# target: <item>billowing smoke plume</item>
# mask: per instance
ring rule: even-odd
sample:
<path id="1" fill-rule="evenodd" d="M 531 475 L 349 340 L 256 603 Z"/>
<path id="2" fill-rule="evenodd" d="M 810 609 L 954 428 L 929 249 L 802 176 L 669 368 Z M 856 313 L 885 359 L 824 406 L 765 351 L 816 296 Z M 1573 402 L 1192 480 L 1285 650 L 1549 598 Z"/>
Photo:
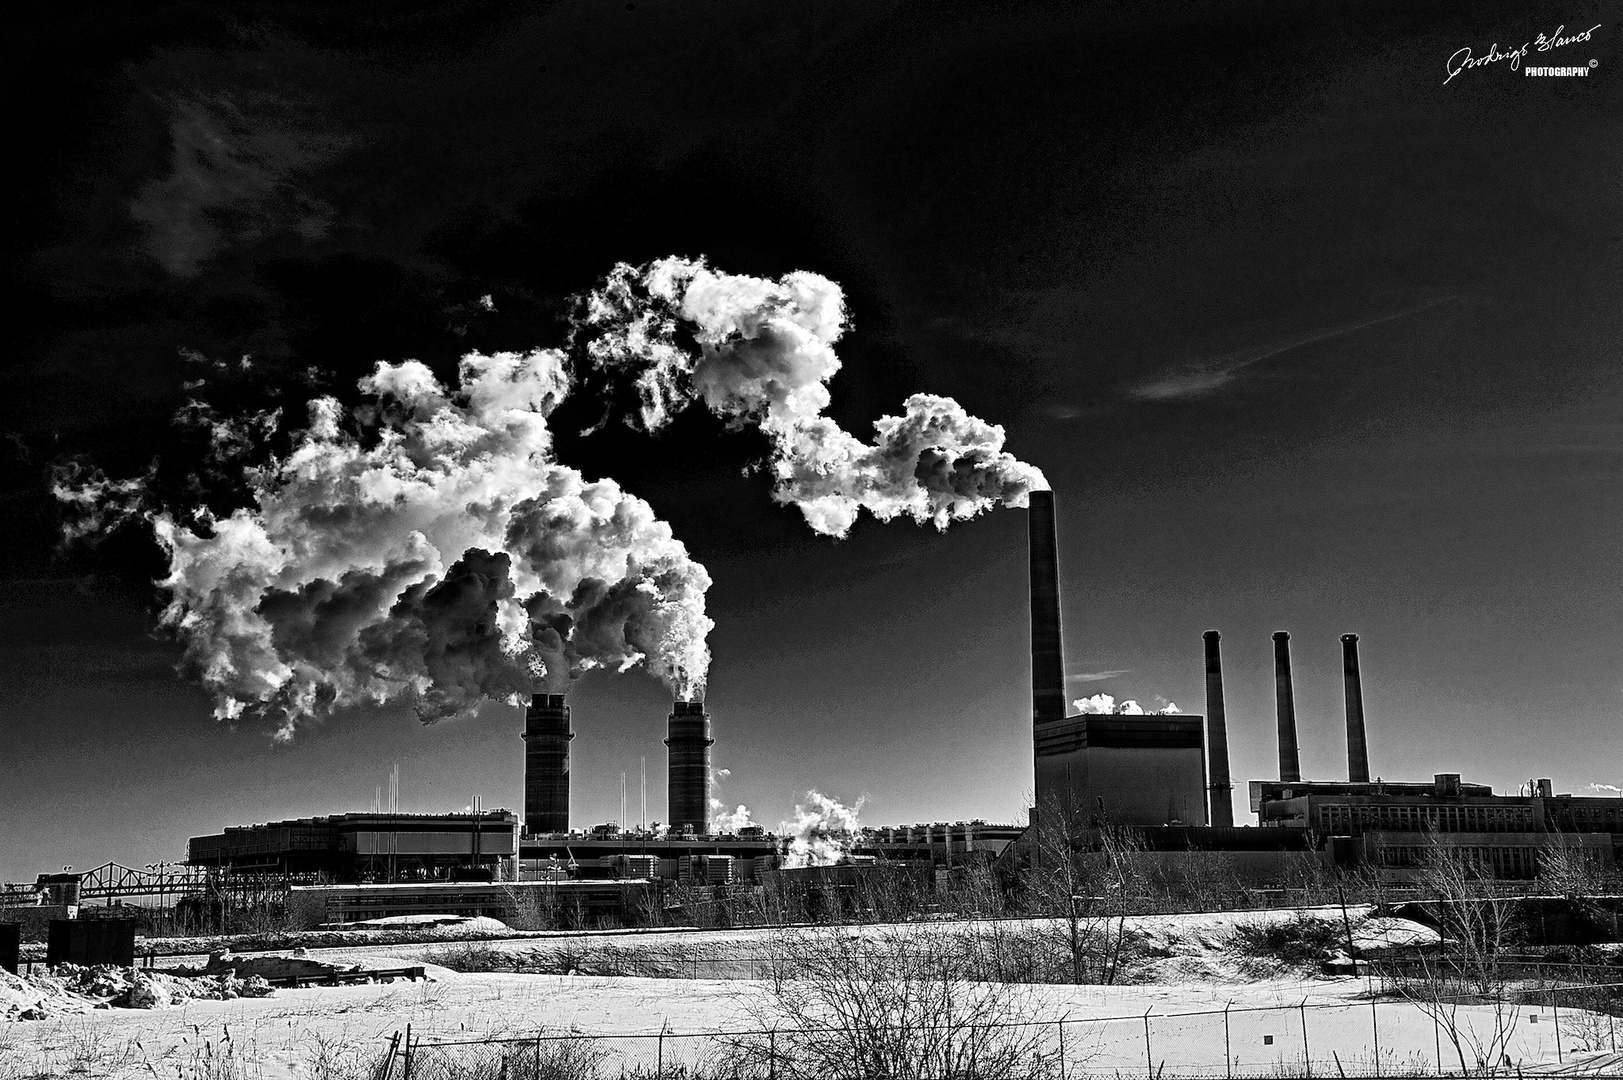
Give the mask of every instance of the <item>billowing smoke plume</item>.
<path id="1" fill-rule="evenodd" d="M 1611 792 L 1623 796 L 1623 787 L 1605 783 L 1592 783 L 1587 786 L 1591 789 L 1598 792 L 1603 791 Z"/>
<path id="2" fill-rule="evenodd" d="M 832 865 L 847 861 L 860 829 L 858 816 L 864 800 L 859 799 L 855 807 L 846 807 L 834 799 L 813 790 L 807 792 L 807 804 L 797 804 L 794 821 L 782 823 L 779 831 L 790 838 L 782 863 L 785 868 Z"/>
<path id="3" fill-rule="evenodd" d="M 176 420 L 206 441 L 214 476 L 246 477 L 245 505 L 224 517 L 198 507 L 153 507 L 146 480 L 114 481 L 86 470 L 61 472 L 55 493 L 75 519 L 64 531 L 69 540 L 144 516 L 168 558 L 165 620 L 185 642 L 187 664 L 214 695 L 221 719 L 255 712 L 275 718 L 285 739 L 306 719 L 349 704 L 410 698 L 425 721 L 466 713 L 485 698 L 515 703 L 534 691 L 560 692 L 588 668 L 644 666 L 684 701 L 702 697 L 709 660 L 704 596 L 711 579 L 646 503 L 607 479 L 592 481 L 554 459 L 548 417 L 571 388 L 563 352 L 544 350 L 463 357 L 456 389 L 446 389 L 421 362 L 382 363 L 359 384 L 367 401 L 350 414 L 331 396 L 311 401 L 307 428 L 284 437 L 278 410 L 228 418 L 195 401 Z M 672 257 L 638 269 L 622 263 L 584 303 L 573 337 L 587 362 L 612 375 L 629 375 L 641 397 L 640 424 L 654 430 L 695 399 L 733 422 L 755 424 L 769 437 L 776 499 L 796 505 L 817 532 L 844 536 L 863 507 L 882 521 L 902 516 L 941 527 L 998 505 L 1025 506 L 1029 491 L 1048 487 L 1040 472 L 1003 451 L 1004 430 L 970 416 L 951 399 L 916 393 L 863 444 L 824 415 L 846 315 L 839 286 L 803 271 L 775 281 L 716 273 L 700 262 Z"/>
<path id="4" fill-rule="evenodd" d="M 796 271 L 776 281 L 714 272 L 702 262 L 671 257 L 640 267 L 620 264 L 587 300 L 576 333 L 586 337 L 585 353 L 598 366 L 630 376 L 641 396 L 641 425 L 656 430 L 696 398 L 725 418 L 758 425 L 771 438 L 775 499 L 798 506 L 814 531 L 843 537 L 863 507 L 883 522 L 902 515 L 943 528 L 952 520 L 969 518 L 996 505 L 1025 507 L 1029 491 L 1048 487 L 1040 471 L 1003 451 L 1004 429 L 970 416 L 953 399 L 918 393 L 905 400 L 902 414 L 878 419 L 874 443 L 865 445 L 822 414 L 829 403 L 828 382 L 841 366 L 832 346 L 845 328 L 846 315 L 840 286 L 816 274 Z"/>
<path id="5" fill-rule="evenodd" d="M 1148 712 L 1135 700 L 1128 699 L 1117 703 L 1113 695 L 1101 693 L 1084 698 L 1076 699 L 1072 705 L 1080 714 L 1158 715 L 1174 715 L 1182 712 L 1175 703 L 1168 701 L 1164 707 Z"/>
<path id="6" fill-rule="evenodd" d="M 284 738 L 304 719 L 347 704 L 410 697 L 425 721 L 465 713 L 487 698 L 515 703 L 536 690 L 559 691 L 587 668 L 644 665 L 685 700 L 701 693 L 709 661 L 704 595 L 711 579 L 646 503 L 609 480 L 592 481 L 553 460 L 547 418 L 570 386 L 562 353 L 539 349 L 529 353 L 470 354 L 461 361 L 458 390 L 449 392 L 420 362 L 383 363 L 359 385 L 369 400 L 349 418 L 332 397 L 312 401 L 308 428 L 295 436 L 291 453 L 250 474 L 252 505 L 223 518 L 156 510 L 150 521 L 169 558 L 165 619 L 184 638 L 188 662 L 216 697 L 221 718 L 255 710 L 279 717 Z"/>
<path id="7" fill-rule="evenodd" d="M 740 803 L 734 811 L 728 811 L 725 803 L 718 799 L 711 799 L 712 819 L 712 834 L 736 834 L 742 829 L 754 824 L 747 806 Z"/>

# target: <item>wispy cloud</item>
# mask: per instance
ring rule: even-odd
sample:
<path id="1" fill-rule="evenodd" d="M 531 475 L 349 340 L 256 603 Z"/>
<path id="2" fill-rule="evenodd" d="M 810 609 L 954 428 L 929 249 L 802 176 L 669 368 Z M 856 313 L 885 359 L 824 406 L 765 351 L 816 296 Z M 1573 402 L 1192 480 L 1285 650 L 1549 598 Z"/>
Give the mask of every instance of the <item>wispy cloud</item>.
<path id="1" fill-rule="evenodd" d="M 1142 400 L 1162 401 L 1192 398 L 1215 392 L 1228 384 L 1246 368 L 1303 347 L 1415 314 L 1459 298 L 1455 294 L 1411 308 L 1352 324 L 1343 325 L 1298 337 L 1251 355 L 1232 354 L 1195 361 L 1173 372 L 1129 389 L 1128 395 Z"/>
<path id="2" fill-rule="evenodd" d="M 1098 672 L 1078 673 L 1068 674 L 1065 678 L 1070 682 L 1097 682 L 1112 679 L 1130 673 L 1132 669 L 1123 669 Z"/>

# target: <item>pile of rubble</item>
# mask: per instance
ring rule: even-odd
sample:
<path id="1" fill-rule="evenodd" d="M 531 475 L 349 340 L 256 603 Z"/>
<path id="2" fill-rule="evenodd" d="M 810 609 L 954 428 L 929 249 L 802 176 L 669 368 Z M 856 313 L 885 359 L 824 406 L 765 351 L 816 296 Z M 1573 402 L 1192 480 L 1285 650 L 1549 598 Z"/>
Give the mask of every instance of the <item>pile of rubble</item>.
<path id="1" fill-rule="evenodd" d="M 17 976 L 0 969 L 0 1021 L 41 1019 L 105 1008 L 165 1009 L 192 1000 L 228 1000 L 243 997 L 265 997 L 275 992 L 265 978 L 254 974 L 242 979 L 233 971 L 190 977 L 103 965 L 91 967 L 63 964 L 42 973 Z"/>

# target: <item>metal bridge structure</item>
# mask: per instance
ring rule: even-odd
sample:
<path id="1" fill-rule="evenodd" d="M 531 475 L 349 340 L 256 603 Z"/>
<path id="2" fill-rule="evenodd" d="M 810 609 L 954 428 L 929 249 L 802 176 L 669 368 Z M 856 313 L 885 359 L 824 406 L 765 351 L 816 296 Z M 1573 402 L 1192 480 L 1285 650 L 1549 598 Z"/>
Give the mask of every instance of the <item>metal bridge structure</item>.
<path id="1" fill-rule="evenodd" d="M 201 869 L 178 863 L 158 863 L 141 870 L 110 861 L 80 875 L 80 902 L 96 899 L 156 898 L 163 907 L 165 900 L 205 891 L 209 876 Z"/>
<path id="2" fill-rule="evenodd" d="M 163 862 L 137 868 L 110 861 L 87 871 L 42 875 L 37 882 L 0 885 L 0 906 L 31 906 L 43 903 L 144 907 L 167 910 L 184 900 L 211 906 L 246 907 L 285 900 L 287 888 L 293 884 L 323 884 L 319 875 L 293 874 L 271 870 L 262 871 L 196 867 L 177 862 Z"/>

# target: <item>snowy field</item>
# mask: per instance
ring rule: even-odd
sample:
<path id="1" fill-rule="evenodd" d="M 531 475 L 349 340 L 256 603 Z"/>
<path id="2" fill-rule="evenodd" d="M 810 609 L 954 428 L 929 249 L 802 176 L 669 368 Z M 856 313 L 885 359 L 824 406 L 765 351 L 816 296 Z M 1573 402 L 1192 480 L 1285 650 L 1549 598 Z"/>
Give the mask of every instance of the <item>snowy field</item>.
<path id="1" fill-rule="evenodd" d="M 239 1075 L 269 1079 L 359 1075 L 380 1057 L 391 1035 L 406 1028 L 425 1043 L 575 1032 L 604 1037 L 604 1077 L 631 1068 L 701 1062 L 718 1049 L 714 1033 L 753 1027 L 772 986 L 762 980 L 456 972 L 430 965 L 428 981 L 278 990 L 272 997 L 189 1001 L 159 1010 L 101 1008 L 35 1021 L 0 1024 L 0 1080 L 36 1075 L 189 1078 Z M 1153 947 L 1132 985 L 1036 985 L 1015 987 L 1021 1018 L 1041 1025 L 1041 1043 L 1053 1053 L 1062 1030 L 1069 1075 L 1102 1074 L 1225 1075 L 1225 1054 L 1238 1075 L 1289 1074 L 1311 1058 L 1314 1074 L 1372 1073 L 1378 1045 L 1382 1073 L 1458 1071 L 1460 1063 L 1445 1031 L 1412 1003 L 1371 999 L 1364 978 L 1258 977 L 1232 954 L 1232 930 L 1240 922 L 1290 918 L 1294 911 L 1129 918 L 1128 925 Z M 1505 1053 L 1522 1071 L 1611 1071 L 1623 1064 L 1609 1049 L 1607 1018 L 1562 1010 L 1562 1052 L 1557 1054 L 1555 1017 L 1544 1008 L 1522 1007 Z M 742 957 L 770 949 L 783 930 L 754 930 L 548 936 L 551 941 L 602 948 L 684 949 Z M 443 942 L 308 951 L 311 958 L 381 967 L 430 962 Z M 1424 926 L 1355 912 L 1358 951 L 1426 939 Z M 820 931 L 833 933 L 947 935 L 969 932 L 969 924 L 939 922 Z M 1459 1014 L 1462 1028 L 1486 1031 L 1495 1021 L 1492 1006 L 1467 1006 Z M 539 943 L 528 934 L 522 939 L 484 943 L 501 950 L 528 951 Z M 1316 912 L 1340 922 L 1340 908 Z"/>

